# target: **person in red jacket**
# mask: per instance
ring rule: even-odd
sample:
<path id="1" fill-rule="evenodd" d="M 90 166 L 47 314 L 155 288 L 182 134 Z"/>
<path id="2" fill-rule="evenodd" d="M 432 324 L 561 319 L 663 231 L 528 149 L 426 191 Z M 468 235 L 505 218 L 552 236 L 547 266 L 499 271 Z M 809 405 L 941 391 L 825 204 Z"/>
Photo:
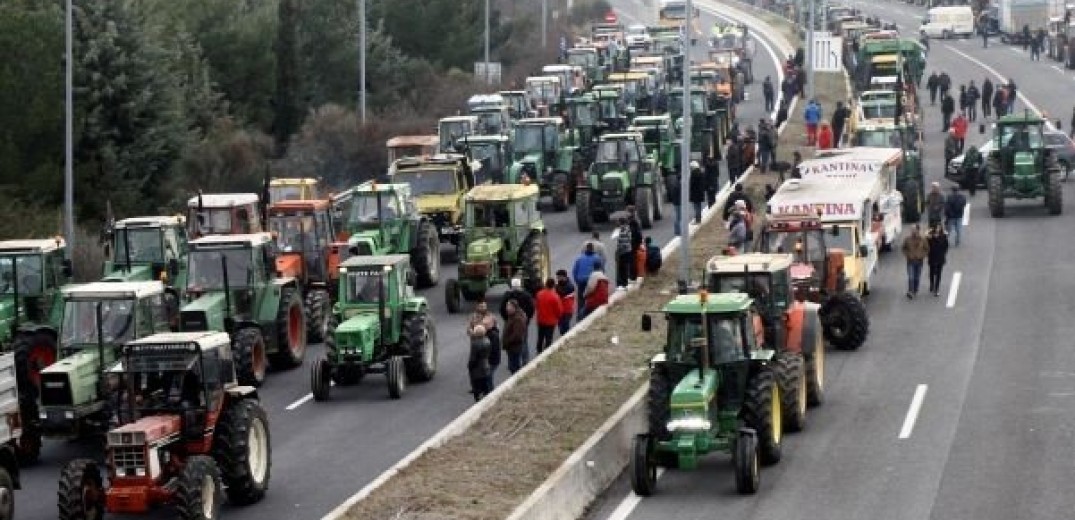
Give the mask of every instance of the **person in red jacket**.
<path id="1" fill-rule="evenodd" d="M 825 150 L 833 148 L 834 135 L 831 126 L 826 122 L 821 122 L 819 132 L 818 130 L 817 145 L 817 150 Z"/>
<path id="2" fill-rule="evenodd" d="M 561 336 L 567 333 L 571 326 L 571 319 L 575 313 L 575 309 L 578 308 L 576 301 L 576 288 L 570 279 L 566 270 L 561 269 L 556 272 L 557 285 L 556 286 L 557 294 L 561 297 L 562 313 L 559 325 L 559 331 Z"/>
<path id="3" fill-rule="evenodd" d="M 537 325 L 537 353 L 540 354 L 546 348 L 551 346 L 554 334 L 563 314 L 562 300 L 556 289 L 556 281 L 550 278 L 545 281 L 544 288 L 536 293 L 535 304 L 535 309 Z"/>
<path id="4" fill-rule="evenodd" d="M 588 315 L 600 307 L 607 304 L 609 300 L 609 292 L 610 280 L 604 275 L 603 266 L 599 263 L 595 263 L 594 270 L 589 279 L 583 293 L 585 305 L 584 306 L 584 317 Z"/>
<path id="5" fill-rule="evenodd" d="M 962 111 L 952 122 L 952 129 L 954 130 L 954 134 L 958 144 L 958 152 L 961 153 L 964 151 L 965 139 L 968 131 L 969 121 Z"/>

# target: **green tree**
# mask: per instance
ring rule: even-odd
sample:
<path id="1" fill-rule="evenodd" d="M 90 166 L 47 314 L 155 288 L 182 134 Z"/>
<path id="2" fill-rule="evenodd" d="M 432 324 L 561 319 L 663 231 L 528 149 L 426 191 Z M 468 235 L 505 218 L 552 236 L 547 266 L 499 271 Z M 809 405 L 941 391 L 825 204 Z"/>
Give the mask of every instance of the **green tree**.
<path id="1" fill-rule="evenodd" d="M 290 136 L 299 128 L 303 108 L 300 103 L 300 84 L 298 58 L 298 44 L 299 9 L 296 0 L 280 0 L 278 10 L 279 21 L 277 27 L 277 39 L 275 48 L 276 62 L 276 89 L 274 103 L 274 119 L 272 129 L 281 156 Z"/>

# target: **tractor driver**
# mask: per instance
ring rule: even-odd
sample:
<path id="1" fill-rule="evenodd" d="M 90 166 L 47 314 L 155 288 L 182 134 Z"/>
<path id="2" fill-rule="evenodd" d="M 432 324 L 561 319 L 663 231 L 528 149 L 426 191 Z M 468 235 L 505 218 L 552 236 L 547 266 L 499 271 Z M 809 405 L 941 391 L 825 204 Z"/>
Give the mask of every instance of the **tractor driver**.
<path id="1" fill-rule="evenodd" d="M 353 279 L 355 300 L 359 303 L 377 303 L 380 299 L 380 278 L 371 276 L 355 276 Z"/>
<path id="2" fill-rule="evenodd" d="M 735 321 L 731 319 L 718 319 L 714 325 L 714 336 L 711 344 L 710 351 L 711 363 L 716 364 L 738 360 L 742 355 L 742 347 Z"/>

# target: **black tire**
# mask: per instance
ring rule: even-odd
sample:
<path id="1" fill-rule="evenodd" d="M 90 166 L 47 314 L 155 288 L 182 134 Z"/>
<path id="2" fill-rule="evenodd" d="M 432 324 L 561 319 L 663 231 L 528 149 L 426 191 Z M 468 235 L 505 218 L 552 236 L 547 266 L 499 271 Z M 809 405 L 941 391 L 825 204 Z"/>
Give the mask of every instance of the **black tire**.
<path id="1" fill-rule="evenodd" d="M 272 458 L 270 429 L 266 413 L 256 400 L 247 398 L 238 400 L 226 408 L 218 420 L 214 436 L 213 456 L 219 468 L 229 501 L 235 505 L 248 505 L 259 501 L 265 496 L 271 475 Z"/>
<path id="2" fill-rule="evenodd" d="M 415 247 L 411 252 L 411 263 L 416 274 L 417 288 L 421 289 L 435 286 L 439 283 L 440 267 L 440 242 L 437 229 L 431 222 L 423 221 L 418 224 L 417 233 L 417 242 Z"/>
<path id="3" fill-rule="evenodd" d="M 804 327 L 804 336 L 803 341 L 813 341 L 815 347 L 805 355 L 806 373 L 807 405 L 812 406 L 818 406 L 824 403 L 825 375 L 825 364 L 826 346 L 824 340 L 823 329 L 819 320 L 814 320 L 813 325 Z"/>
<path id="4" fill-rule="evenodd" d="M 638 186 L 635 190 L 635 202 L 636 210 L 640 224 L 643 229 L 651 229 L 654 221 L 653 192 L 652 187 L 646 186 Z"/>
<path id="5" fill-rule="evenodd" d="M 543 286 L 545 281 L 552 276 L 551 265 L 551 257 L 546 235 L 542 233 L 532 235 L 525 241 L 519 258 L 521 270 L 524 276 L 523 284 L 531 294 L 536 294 Z"/>
<path id="6" fill-rule="evenodd" d="M 1061 183 L 1062 172 L 1058 169 L 1047 170 L 1048 180 L 1047 190 L 1045 194 L 1045 205 L 1050 215 L 1061 215 L 1063 207 L 1063 195 Z"/>
<path id="7" fill-rule="evenodd" d="M 99 520 L 105 517 L 105 489 L 100 469 L 95 461 L 88 459 L 76 459 L 67 463 L 61 473 L 58 489 L 58 498 L 59 520 Z"/>
<path id="8" fill-rule="evenodd" d="M 653 195 L 653 202 L 654 220 L 659 221 L 663 220 L 664 214 L 665 195 L 664 188 L 664 183 L 662 179 L 658 178 L 651 188 Z"/>
<path id="9" fill-rule="evenodd" d="M 14 499 L 14 494 L 15 490 L 14 479 L 11 473 L 5 468 L 0 467 L 0 520 L 13 520 L 15 508 Z"/>
<path id="10" fill-rule="evenodd" d="M 653 438 L 647 434 L 639 434 L 632 439 L 630 466 L 630 479 L 631 487 L 635 494 L 643 497 L 652 495 L 656 489 L 657 466 L 654 455 L 655 448 Z"/>
<path id="11" fill-rule="evenodd" d="M 330 396 L 331 382 L 333 372 L 331 364 L 324 358 L 320 358 L 315 361 L 311 368 L 311 392 L 314 400 L 319 402 L 328 400 Z"/>
<path id="12" fill-rule="evenodd" d="M 755 494 L 760 486 L 760 472 L 757 440 L 754 436 L 740 433 L 737 438 L 734 449 L 733 461 L 737 491 L 741 494 Z"/>
<path id="13" fill-rule="evenodd" d="M 782 443 L 783 437 L 780 393 L 773 370 L 768 367 L 760 367 L 756 373 L 752 376 L 747 386 L 741 413 L 741 417 L 748 426 L 756 431 L 757 435 L 761 464 L 771 465 L 780 461 L 782 454 Z"/>
<path id="14" fill-rule="evenodd" d="M 29 466 L 38 462 L 41 454 L 43 433 L 38 420 L 38 405 L 36 401 L 24 401 L 20 394 L 20 417 L 27 418 L 23 426 L 22 434 L 16 441 L 16 456 L 20 466 Z"/>
<path id="15" fill-rule="evenodd" d="M 445 295 L 446 307 L 449 314 L 454 314 L 460 312 L 461 308 L 461 292 L 458 280 L 453 278 L 448 280 L 445 286 Z"/>
<path id="16" fill-rule="evenodd" d="M 194 455 L 187 460 L 176 481 L 175 494 L 175 509 L 180 520 L 215 520 L 219 518 L 223 498 L 221 472 L 214 460 L 210 456 L 200 455 Z M 211 486 L 211 493 L 206 494 L 207 486 Z"/>
<path id="17" fill-rule="evenodd" d="M 385 363 L 385 372 L 390 399 L 400 399 L 405 391 L 407 381 L 406 376 L 405 362 L 403 356 L 391 356 Z"/>
<path id="18" fill-rule="evenodd" d="M 805 378 L 804 358 L 800 353 L 782 352 L 775 357 L 774 368 L 780 389 L 781 403 L 781 410 L 783 414 L 783 424 L 786 430 L 792 432 L 799 432 L 806 428 L 807 393 Z"/>
<path id="19" fill-rule="evenodd" d="M 570 205 L 570 184 L 569 175 L 564 172 L 555 172 L 553 176 L 551 189 L 552 197 L 552 206 L 554 211 L 561 212 L 566 211 Z"/>
<path id="20" fill-rule="evenodd" d="M 276 319 L 276 330 L 277 334 L 275 351 L 269 359 L 273 369 L 289 369 L 302 365 L 307 347 L 307 332 L 305 311 L 298 289 L 293 287 L 284 287 L 282 291 Z"/>
<path id="21" fill-rule="evenodd" d="M 591 191 L 587 189 L 579 189 L 576 195 L 576 219 L 579 232 L 588 232 L 592 231 L 594 221 L 591 206 Z"/>
<path id="22" fill-rule="evenodd" d="M 819 313 L 822 321 L 825 338 L 837 349 L 846 350 L 856 350 L 862 346 L 866 340 L 868 335 L 870 322 L 866 307 L 860 298 L 849 292 L 840 292 L 832 295 L 820 306 Z"/>
<path id="23" fill-rule="evenodd" d="M 329 317 L 332 313 L 332 304 L 330 295 L 328 291 L 324 289 L 313 289 L 308 294 L 305 300 L 305 306 L 307 321 L 307 334 L 308 342 L 317 343 L 323 342 L 329 329 L 328 324 Z"/>
<path id="24" fill-rule="evenodd" d="M 437 372 L 438 364 L 438 355 L 435 326 L 426 309 L 417 313 L 406 315 L 404 319 L 402 335 L 402 344 L 408 348 L 408 356 L 405 361 L 405 368 L 408 381 L 421 383 L 431 381 Z"/>
<path id="25" fill-rule="evenodd" d="M 652 368 L 650 372 L 649 386 L 646 399 L 646 411 L 648 430 L 649 435 L 656 441 L 665 441 L 671 439 L 671 432 L 667 429 L 667 425 L 671 418 L 671 395 L 673 387 L 665 367 L 660 364 Z"/>
<path id="26" fill-rule="evenodd" d="M 1005 213 L 1005 202 L 1003 192 L 1003 181 L 1001 176 L 990 173 L 988 180 L 988 192 L 990 213 L 993 218 L 1003 218 Z"/>
<path id="27" fill-rule="evenodd" d="M 233 355 L 239 384 L 260 387 L 266 379 L 267 369 L 266 349 L 264 337 L 261 331 L 254 327 L 247 327 L 240 329 L 233 342 Z"/>

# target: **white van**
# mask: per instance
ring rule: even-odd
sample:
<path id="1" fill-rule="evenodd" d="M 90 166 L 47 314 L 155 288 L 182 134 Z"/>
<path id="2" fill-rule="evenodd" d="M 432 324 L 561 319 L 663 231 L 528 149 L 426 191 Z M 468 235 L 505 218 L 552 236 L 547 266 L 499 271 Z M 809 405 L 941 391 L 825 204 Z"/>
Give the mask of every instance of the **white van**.
<path id="1" fill-rule="evenodd" d="M 968 37 L 973 36 L 975 28 L 975 19 L 972 9 L 968 4 L 958 6 L 946 6 L 930 8 L 918 32 L 932 38 L 940 38 L 947 39 L 957 37 Z"/>

